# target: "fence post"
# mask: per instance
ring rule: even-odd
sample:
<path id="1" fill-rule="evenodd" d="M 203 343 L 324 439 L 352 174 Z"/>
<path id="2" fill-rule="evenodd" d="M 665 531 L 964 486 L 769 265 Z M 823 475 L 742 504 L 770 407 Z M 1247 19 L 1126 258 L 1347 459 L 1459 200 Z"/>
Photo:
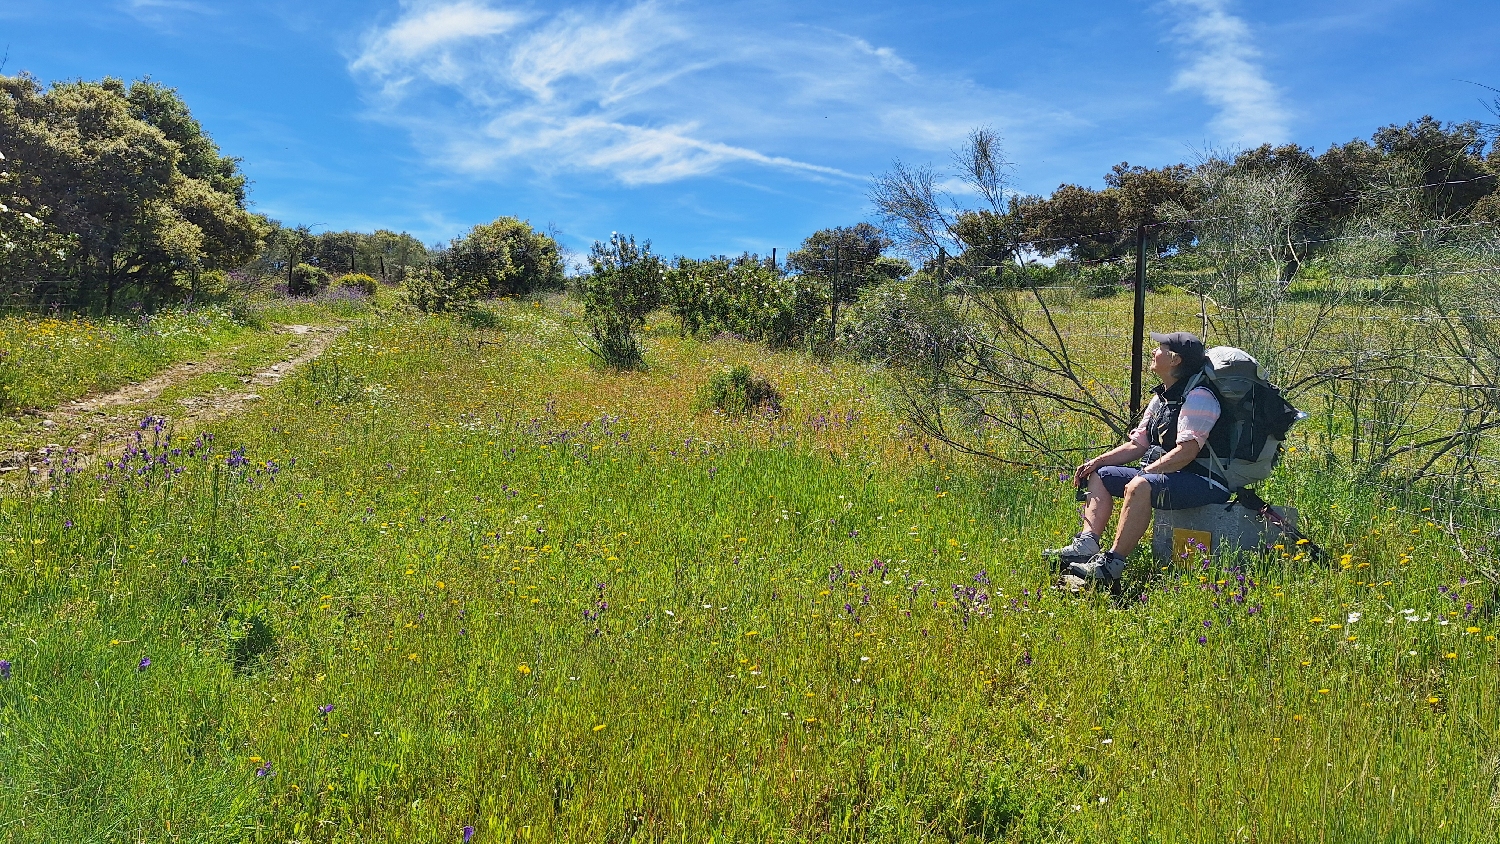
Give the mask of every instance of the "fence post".
<path id="1" fill-rule="evenodd" d="M 834 260 L 834 272 L 831 281 L 831 311 L 830 334 L 830 347 L 837 341 L 836 331 L 838 316 L 839 294 L 840 252 L 840 245 L 835 241 Z"/>
<path id="2" fill-rule="evenodd" d="M 774 272 L 778 269 L 777 262 L 777 249 L 773 247 L 771 255 L 771 268 Z"/>
<path id="3" fill-rule="evenodd" d="M 1132 339 L 1131 383 L 1130 406 L 1131 421 L 1138 419 L 1142 411 L 1143 375 L 1143 349 L 1145 338 L 1145 298 L 1146 252 L 1145 248 L 1146 226 L 1143 224 L 1138 226 L 1136 234 L 1136 257 Z"/>

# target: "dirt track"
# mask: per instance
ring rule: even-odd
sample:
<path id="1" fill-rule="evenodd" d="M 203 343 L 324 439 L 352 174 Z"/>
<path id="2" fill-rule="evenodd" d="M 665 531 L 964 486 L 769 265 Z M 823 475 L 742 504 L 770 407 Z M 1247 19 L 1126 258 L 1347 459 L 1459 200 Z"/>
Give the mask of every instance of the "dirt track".
<path id="1" fill-rule="evenodd" d="M 47 454 L 74 449 L 74 465 L 84 466 L 100 453 L 118 451 L 138 428 L 144 414 L 159 416 L 174 422 L 190 420 L 201 422 L 223 417 L 260 398 L 258 390 L 274 385 L 298 367 L 320 356 L 346 328 L 339 326 L 280 325 L 276 331 L 294 335 L 287 348 L 298 352 L 260 372 L 240 378 L 245 388 L 236 391 L 222 387 L 208 393 L 178 399 L 171 407 L 153 406 L 167 390 L 201 375 L 223 371 L 228 363 L 212 354 L 202 360 L 176 364 L 141 382 L 126 385 L 107 393 L 93 394 L 46 411 L 33 412 L 41 427 L 58 431 L 58 437 L 41 449 L 19 449 L 7 444 L 0 447 L 0 473 L 14 472 L 29 466 L 34 472 Z M 112 412 L 125 407 L 135 408 L 128 413 Z"/>

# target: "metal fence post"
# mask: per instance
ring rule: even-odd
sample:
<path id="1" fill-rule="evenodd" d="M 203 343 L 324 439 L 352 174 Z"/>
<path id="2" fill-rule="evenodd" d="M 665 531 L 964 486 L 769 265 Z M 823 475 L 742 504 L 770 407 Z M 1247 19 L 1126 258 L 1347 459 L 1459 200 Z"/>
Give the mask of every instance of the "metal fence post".
<path id="1" fill-rule="evenodd" d="M 1143 224 L 1137 227 L 1136 242 L 1135 292 L 1133 312 L 1130 411 L 1132 422 L 1140 417 L 1142 410 L 1143 378 L 1143 349 L 1145 338 L 1145 298 L 1146 252 L 1145 248 L 1146 226 Z"/>

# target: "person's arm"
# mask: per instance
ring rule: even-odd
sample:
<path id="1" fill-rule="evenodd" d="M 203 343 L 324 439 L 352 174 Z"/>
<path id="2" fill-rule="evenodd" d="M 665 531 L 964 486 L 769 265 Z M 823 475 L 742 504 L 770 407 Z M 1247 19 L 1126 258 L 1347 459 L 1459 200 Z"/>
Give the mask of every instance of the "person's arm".
<path id="1" fill-rule="evenodd" d="M 1101 467 L 1108 466 L 1124 465 L 1139 459 L 1144 455 L 1147 450 L 1148 446 L 1130 442 L 1126 442 L 1103 454 L 1084 462 L 1075 472 L 1074 483 L 1080 484 Z"/>
<path id="2" fill-rule="evenodd" d="M 1081 486 L 1098 468 L 1105 466 L 1124 465 L 1139 459 L 1145 454 L 1149 447 L 1146 431 L 1146 423 L 1158 409 L 1160 403 L 1159 398 L 1153 396 L 1137 426 L 1129 432 L 1126 442 L 1083 463 L 1076 470 L 1073 480 L 1075 485 Z"/>
<path id="3" fill-rule="evenodd" d="M 1165 474 L 1183 469 L 1195 460 L 1201 450 L 1201 446 L 1197 440 L 1192 438 L 1179 442 L 1177 446 L 1149 464 L 1141 467 L 1143 472 L 1154 474 Z"/>

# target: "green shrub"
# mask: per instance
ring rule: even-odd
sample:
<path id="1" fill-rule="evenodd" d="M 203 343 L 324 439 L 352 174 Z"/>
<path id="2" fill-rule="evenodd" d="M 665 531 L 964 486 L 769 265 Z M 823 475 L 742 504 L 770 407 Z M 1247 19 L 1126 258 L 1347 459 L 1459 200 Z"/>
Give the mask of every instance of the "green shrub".
<path id="1" fill-rule="evenodd" d="M 423 312 L 433 313 L 461 311 L 470 307 L 486 293 L 482 280 L 450 278 L 434 265 L 410 269 L 402 281 L 409 302 Z"/>
<path id="2" fill-rule="evenodd" d="M 436 263 L 446 276 L 480 286 L 487 296 L 520 295 L 542 290 L 562 289 L 564 282 L 564 268 L 557 243 L 550 235 L 533 229 L 528 222 L 512 217 L 502 217 L 489 224 L 476 226 L 464 236 L 451 241 L 448 249 L 438 256 Z"/>
<path id="3" fill-rule="evenodd" d="M 330 282 L 330 274 L 319 266 L 299 262 L 292 270 L 289 292 L 294 295 L 306 295 L 314 293 L 327 287 Z"/>
<path id="4" fill-rule="evenodd" d="M 916 275 L 916 281 L 893 281 L 866 288 L 851 310 L 851 318 L 840 327 L 840 343 L 861 359 L 894 366 L 908 366 L 930 361 L 963 337 L 962 322 L 930 280 Z"/>
<path id="5" fill-rule="evenodd" d="M 830 295 L 827 281 L 808 275 L 784 276 L 754 255 L 746 254 L 734 259 L 720 256 L 704 260 L 681 258 L 664 274 L 666 306 L 679 318 L 682 335 L 695 335 L 728 333 L 747 339 L 762 340 L 775 349 L 803 345 L 810 339 L 827 336 L 826 320 Z"/>
<path id="6" fill-rule="evenodd" d="M 698 407 L 704 410 L 715 410 L 731 415 L 748 415 L 755 412 L 780 413 L 782 396 L 772 383 L 765 378 L 754 375 L 749 367 L 740 365 L 716 374 L 699 390 Z"/>
<path id="7" fill-rule="evenodd" d="M 651 253 L 649 240 L 638 247 L 634 238 L 615 234 L 608 244 L 595 242 L 589 256 L 591 273 L 577 279 L 592 340 L 588 348 L 604 365 L 616 369 L 638 369 L 643 367 L 644 360 L 637 334 L 649 313 L 661 304 L 665 269 L 660 259 Z"/>
<path id="8" fill-rule="evenodd" d="M 341 275 L 336 282 L 339 287 L 358 291 L 367 296 L 373 297 L 378 289 L 378 282 L 372 277 L 364 273 L 352 274 Z"/>

